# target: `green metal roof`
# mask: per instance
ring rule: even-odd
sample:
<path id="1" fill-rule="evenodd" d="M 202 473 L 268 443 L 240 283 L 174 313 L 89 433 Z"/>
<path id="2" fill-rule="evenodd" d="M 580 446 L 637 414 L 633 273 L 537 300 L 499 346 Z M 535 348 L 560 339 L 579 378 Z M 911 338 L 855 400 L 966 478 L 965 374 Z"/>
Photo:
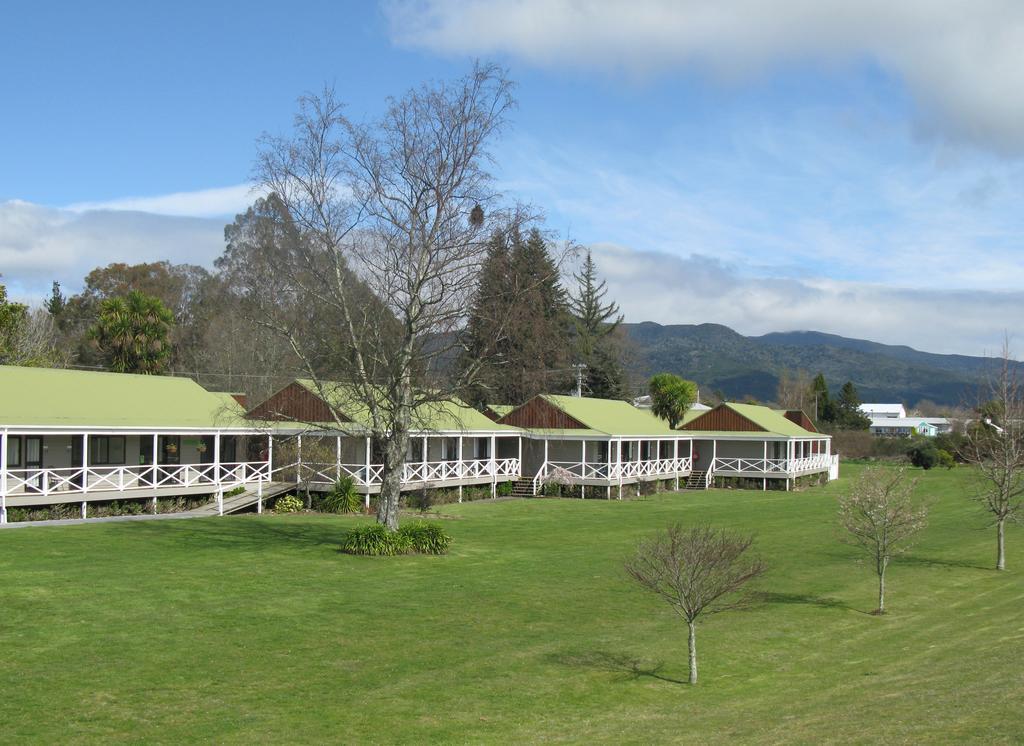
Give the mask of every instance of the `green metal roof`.
<path id="1" fill-rule="evenodd" d="M 782 412 L 765 406 L 757 405 L 726 402 L 721 405 L 730 409 L 749 420 L 762 429 L 767 434 L 784 437 L 807 437 L 828 438 L 828 435 L 807 430 L 785 417 Z M 737 436 L 748 435 L 757 436 L 757 432 L 707 431 L 690 429 L 685 432 L 698 433 L 705 436 L 724 436 L 728 435 Z M 686 425 L 706 413 L 702 412 L 688 412 L 681 424 Z"/>
<path id="2" fill-rule="evenodd" d="M 189 378 L 8 366 L 0 366 L 0 426 L 21 426 L 87 428 L 252 428 L 251 424 L 240 421 L 242 409 L 230 395 L 209 392 Z"/>
<path id="3" fill-rule="evenodd" d="M 503 417 L 514 409 L 515 409 L 515 405 L 501 404 L 488 404 L 487 407 L 499 417 Z"/>
<path id="4" fill-rule="evenodd" d="M 583 424 L 589 429 L 605 435 L 614 437 L 625 436 L 677 437 L 681 434 L 671 429 L 667 422 L 653 415 L 650 410 L 637 408 L 628 402 L 617 400 L 542 394 L 542 398 Z M 568 435 L 578 432 L 578 430 L 564 430 L 556 432 Z M 546 431 L 553 434 L 557 431 Z"/>
<path id="5" fill-rule="evenodd" d="M 482 431 L 487 432 L 518 431 L 512 426 L 498 424 L 475 409 L 457 401 L 445 401 L 421 405 L 414 412 L 413 431 L 454 432 Z M 315 395 L 324 399 L 330 407 L 342 413 L 363 428 L 369 428 L 369 416 L 366 406 L 354 396 L 350 385 L 339 382 L 321 381 L 319 389 L 314 381 L 307 379 L 300 379 L 296 382 Z"/>

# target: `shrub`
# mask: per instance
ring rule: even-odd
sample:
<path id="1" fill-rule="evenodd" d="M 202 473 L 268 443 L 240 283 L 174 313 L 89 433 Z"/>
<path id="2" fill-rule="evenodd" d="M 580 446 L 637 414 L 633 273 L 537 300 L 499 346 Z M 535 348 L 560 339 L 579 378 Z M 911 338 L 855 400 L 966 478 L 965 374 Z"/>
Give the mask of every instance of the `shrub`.
<path id="1" fill-rule="evenodd" d="M 497 485 L 496 494 L 501 497 L 507 497 L 512 495 L 513 491 L 513 486 L 512 482 L 502 482 Z"/>
<path id="2" fill-rule="evenodd" d="M 343 552 L 356 555 L 373 556 L 392 556 L 409 553 L 412 549 L 412 541 L 407 533 L 388 531 L 386 527 L 378 523 L 374 523 L 352 529 L 345 537 L 342 547 Z"/>
<path id="3" fill-rule="evenodd" d="M 361 511 L 363 502 L 362 497 L 355 488 L 354 480 L 350 477 L 345 477 L 338 480 L 333 487 L 321 500 L 320 507 L 324 512 L 335 513 L 355 513 Z"/>
<path id="4" fill-rule="evenodd" d="M 439 555 L 447 553 L 452 540 L 450 536 L 446 534 L 439 523 L 416 522 L 402 525 L 397 533 L 405 536 L 410 543 L 412 550 L 418 553 Z"/>
<path id="5" fill-rule="evenodd" d="M 954 468 L 956 465 L 956 460 L 952 454 L 948 451 L 943 449 L 937 449 L 938 463 L 937 465 L 950 469 Z"/>
<path id="6" fill-rule="evenodd" d="M 932 468 L 940 463 L 940 459 L 939 452 L 934 443 L 928 442 L 918 442 L 911 447 L 907 454 L 912 465 L 927 470 Z"/>
<path id="7" fill-rule="evenodd" d="M 245 493 L 247 488 L 242 485 L 238 486 L 225 492 L 224 495 L 225 498 L 233 497 Z"/>
<path id="8" fill-rule="evenodd" d="M 276 501 L 274 508 L 274 513 L 297 513 L 303 510 L 303 503 L 299 498 L 294 495 L 289 494 L 281 497 Z"/>

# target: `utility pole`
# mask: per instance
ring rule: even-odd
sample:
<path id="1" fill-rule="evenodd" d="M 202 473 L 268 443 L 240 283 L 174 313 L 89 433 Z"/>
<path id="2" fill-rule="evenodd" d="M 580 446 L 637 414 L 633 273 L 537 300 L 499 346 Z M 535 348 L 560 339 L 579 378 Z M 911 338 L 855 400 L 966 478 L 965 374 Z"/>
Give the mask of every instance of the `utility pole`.
<path id="1" fill-rule="evenodd" d="M 578 398 L 582 398 L 583 375 L 583 371 L 588 367 L 584 364 L 581 363 L 570 366 L 575 370 L 576 386 L 574 396 Z"/>

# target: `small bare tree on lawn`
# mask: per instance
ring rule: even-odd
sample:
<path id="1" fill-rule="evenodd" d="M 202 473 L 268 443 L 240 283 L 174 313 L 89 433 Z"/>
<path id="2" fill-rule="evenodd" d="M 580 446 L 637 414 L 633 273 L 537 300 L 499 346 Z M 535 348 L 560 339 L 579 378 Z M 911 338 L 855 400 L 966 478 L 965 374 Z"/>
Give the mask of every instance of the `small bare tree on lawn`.
<path id="1" fill-rule="evenodd" d="M 979 488 L 974 496 L 993 516 L 997 531 L 997 549 L 996 570 L 1005 570 L 1005 528 L 1008 521 L 1017 520 L 1024 504 L 1024 386 L 1020 379 L 1019 364 L 1011 358 L 1008 343 L 1004 344 L 997 371 L 983 391 L 984 403 L 977 408 L 982 421 L 970 424 L 965 431 L 965 438 L 960 454 L 963 459 L 976 467 L 979 480 Z"/>
<path id="2" fill-rule="evenodd" d="M 872 561 L 878 577 L 878 606 L 875 613 L 883 615 L 885 600 L 885 573 L 892 559 L 909 549 L 918 533 L 925 528 L 927 521 L 927 507 L 913 497 L 917 480 L 907 481 L 905 470 L 879 467 L 866 470 L 852 485 L 848 493 L 839 498 L 839 521 L 845 532 L 842 541 L 862 550 Z"/>
<path id="3" fill-rule="evenodd" d="M 689 682 L 695 684 L 698 678 L 696 641 L 696 623 L 699 616 L 732 609 L 743 604 L 747 598 L 737 594 L 748 582 L 762 574 L 767 568 L 760 559 L 746 556 L 754 537 L 706 526 L 687 528 L 676 524 L 639 542 L 635 554 L 625 562 L 625 570 L 638 584 L 662 597 L 688 624 Z"/>
<path id="4" fill-rule="evenodd" d="M 331 426 L 342 432 L 351 427 L 346 412 L 362 412 L 373 440 L 381 446 L 382 470 L 377 520 L 396 531 L 401 478 L 411 431 L 430 419 L 426 414 L 451 400 L 476 380 L 485 350 L 474 363 L 449 374 L 462 342 L 461 330 L 478 284 L 478 274 L 492 231 L 512 226 L 521 213 L 502 213 L 490 174 L 488 148 L 503 128 L 513 103 L 512 84 L 496 66 L 478 65 L 459 81 L 427 85 L 391 100 L 380 121 L 359 124 L 345 116 L 343 105 L 331 90 L 301 99 L 292 136 L 262 139 L 255 180 L 268 194 L 261 207 L 274 229 L 268 234 L 283 246 L 279 262 L 269 270 L 268 285 L 277 287 L 273 293 L 250 293 L 259 322 L 284 337 L 316 390 L 335 409 Z M 280 309 L 300 305 L 309 310 L 305 319 L 282 316 Z M 497 316 L 510 312 L 508 304 L 493 304 Z"/>

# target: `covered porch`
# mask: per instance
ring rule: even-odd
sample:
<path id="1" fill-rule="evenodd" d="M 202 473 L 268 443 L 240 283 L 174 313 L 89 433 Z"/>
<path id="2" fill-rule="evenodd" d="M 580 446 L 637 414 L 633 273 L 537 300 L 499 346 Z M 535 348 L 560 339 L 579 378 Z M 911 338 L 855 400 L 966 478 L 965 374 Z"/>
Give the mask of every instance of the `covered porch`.
<path id="1" fill-rule="evenodd" d="M 532 493 L 538 495 L 546 483 L 600 487 L 606 488 L 606 496 L 611 497 L 613 489 L 620 498 L 622 487 L 647 481 L 674 480 L 678 489 L 679 479 L 688 476 L 692 468 L 692 440 L 688 437 L 637 438 L 631 437 L 598 437 L 573 437 L 569 435 L 526 435 L 527 451 L 525 473 L 532 474 Z"/>
<path id="2" fill-rule="evenodd" d="M 521 440 L 517 432 L 507 429 L 499 432 L 484 433 L 444 432 L 416 433 L 411 437 L 401 478 L 402 490 L 458 488 L 460 492 L 464 486 L 490 485 L 493 497 L 499 483 L 517 481 L 521 475 Z M 287 434 L 279 431 L 271 438 L 272 478 L 276 481 L 292 481 L 298 486 L 313 491 L 329 491 L 340 479 L 349 478 L 357 489 L 365 495 L 367 505 L 371 495 L 379 493 L 383 479 L 383 444 L 366 435 L 310 431 Z"/>
<path id="3" fill-rule="evenodd" d="M 18 427 L 0 430 L 0 522 L 7 523 L 7 508 L 44 506 L 65 503 L 81 503 L 82 518 L 88 515 L 88 502 L 210 494 L 220 497 L 224 491 L 242 487 L 258 489 L 270 480 L 270 466 L 263 439 L 255 430 L 141 429 L 69 429 Z"/>

